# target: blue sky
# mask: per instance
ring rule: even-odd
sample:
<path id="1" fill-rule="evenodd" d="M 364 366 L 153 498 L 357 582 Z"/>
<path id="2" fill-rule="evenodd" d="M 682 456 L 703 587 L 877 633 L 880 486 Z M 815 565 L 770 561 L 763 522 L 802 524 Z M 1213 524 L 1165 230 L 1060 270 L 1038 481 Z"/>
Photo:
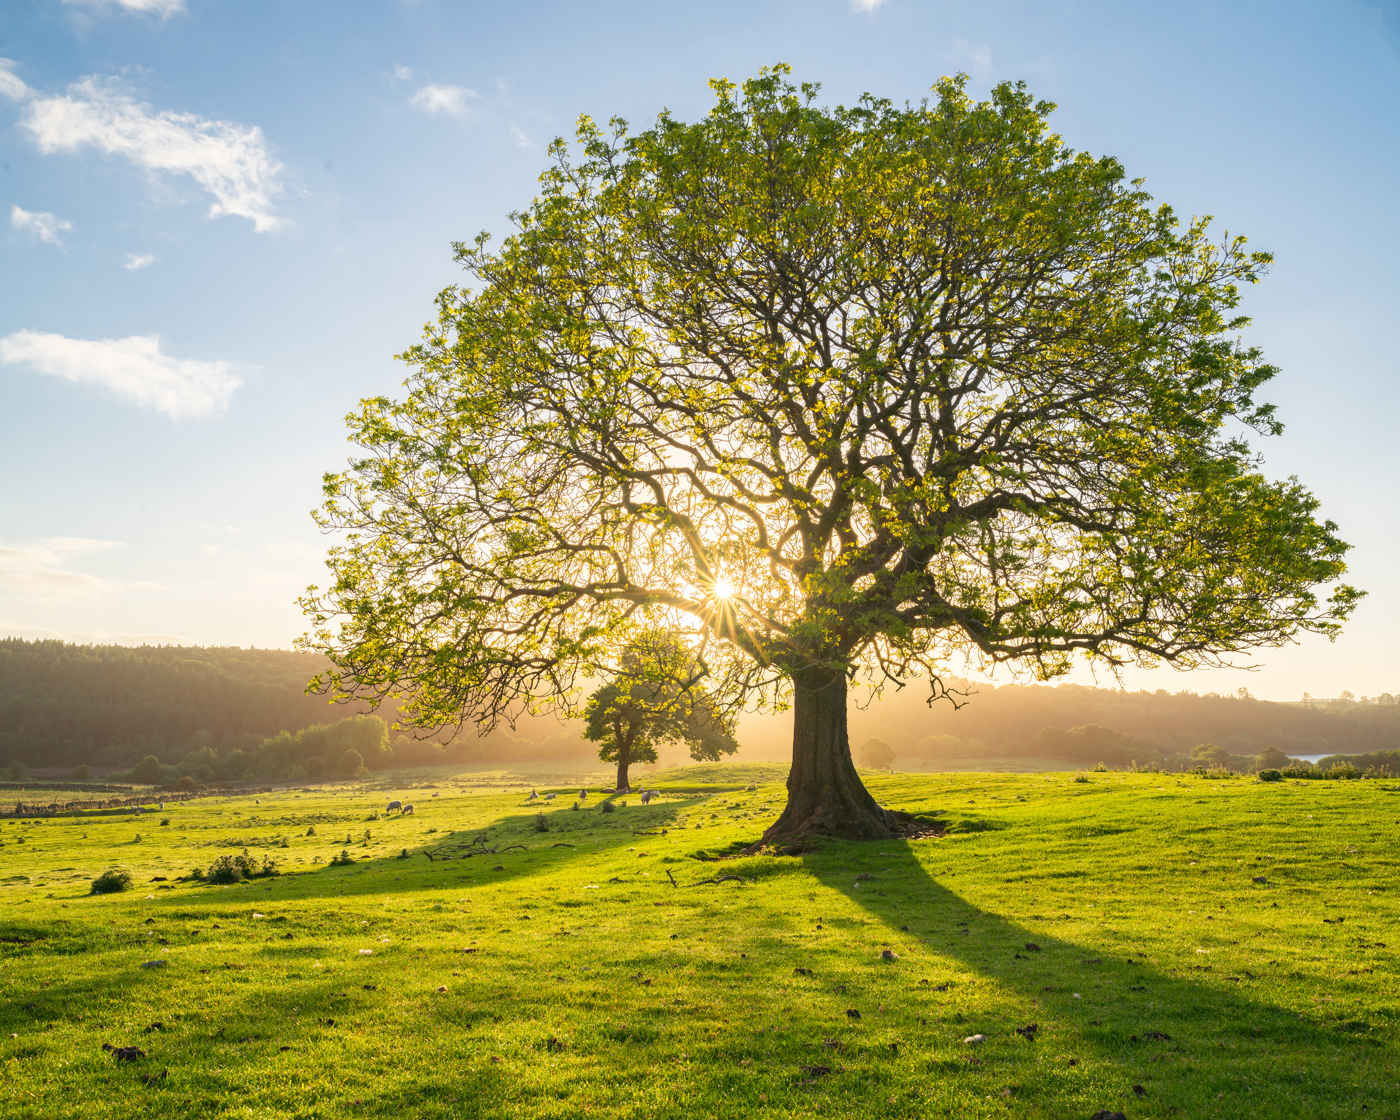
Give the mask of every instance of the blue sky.
<path id="1" fill-rule="evenodd" d="M 916 101 L 941 75 L 966 70 L 979 94 L 1001 79 L 1020 79 L 1060 106 L 1053 123 L 1073 147 L 1114 155 L 1182 214 L 1204 213 L 1278 255 L 1272 275 L 1247 295 L 1248 333 L 1284 371 L 1271 390 L 1288 431 L 1261 445 L 1270 474 L 1302 477 L 1353 544 L 1352 579 L 1371 593 L 1343 639 L 1260 653 L 1257 673 L 1129 673 L 1130 686 L 1251 691 L 1266 698 L 1400 691 L 1397 470 L 1400 111 L 1400 0 L 1317 3 L 915 3 L 910 0 L 564 4 L 214 0 L 9 0 L 0 16 L 0 338 L 0 634 L 288 647 L 303 627 L 294 596 L 319 576 L 324 543 L 309 519 L 322 473 L 347 457 L 342 417 L 362 395 L 396 392 L 405 372 L 391 356 L 415 342 L 439 289 L 457 278 L 448 242 L 507 228 L 506 214 L 531 200 L 546 144 L 585 112 L 644 125 L 663 107 L 692 118 L 709 107 L 708 77 L 744 78 L 781 59 L 835 104 L 865 92 Z"/>

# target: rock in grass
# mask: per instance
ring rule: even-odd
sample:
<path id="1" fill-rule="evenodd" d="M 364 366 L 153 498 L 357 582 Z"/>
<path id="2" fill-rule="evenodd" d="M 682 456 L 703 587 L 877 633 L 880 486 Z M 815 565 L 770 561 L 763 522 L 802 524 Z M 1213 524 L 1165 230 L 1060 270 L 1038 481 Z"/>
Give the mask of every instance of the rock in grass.
<path id="1" fill-rule="evenodd" d="M 858 1020 L 862 1017 L 858 1009 L 847 1009 L 846 1013 L 847 1017 L 853 1020 Z"/>
<path id="2" fill-rule="evenodd" d="M 1265 876 L 1256 876 L 1251 880 L 1255 883 L 1260 884 L 1267 884 L 1268 880 Z"/>
<path id="3" fill-rule="evenodd" d="M 897 959 L 893 951 L 888 949 L 884 949 L 881 954 L 881 959 L 887 961 L 892 961 Z"/>
<path id="4" fill-rule="evenodd" d="M 162 968 L 167 966 L 168 961 L 160 959 L 143 962 L 140 967 L 144 969 Z"/>

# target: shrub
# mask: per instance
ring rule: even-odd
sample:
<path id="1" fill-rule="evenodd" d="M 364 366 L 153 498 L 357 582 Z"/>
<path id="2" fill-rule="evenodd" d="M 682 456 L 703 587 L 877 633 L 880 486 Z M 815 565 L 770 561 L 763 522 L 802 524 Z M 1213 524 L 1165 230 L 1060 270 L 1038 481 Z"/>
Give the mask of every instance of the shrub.
<path id="1" fill-rule="evenodd" d="M 758 787 L 756 783 L 751 783 L 745 787 L 746 792 L 752 792 L 757 791 Z"/>
<path id="2" fill-rule="evenodd" d="M 91 770 L 89 766 L 85 764 L 80 764 L 71 770 L 69 776 L 70 780 L 76 780 L 80 781 L 89 779 L 91 776 Z"/>
<path id="3" fill-rule="evenodd" d="M 348 849 L 343 849 L 340 854 L 332 858 L 330 862 L 332 866 L 339 866 L 351 864 L 355 862 L 355 858 L 349 853 Z"/>
<path id="4" fill-rule="evenodd" d="M 536 815 L 533 822 L 533 827 L 535 831 L 543 833 L 549 830 L 548 820 L 545 814 L 541 812 Z"/>
<path id="5" fill-rule="evenodd" d="M 571 806 L 571 811 L 577 811 L 581 808 L 579 804 L 576 800 Z"/>
<path id="6" fill-rule="evenodd" d="M 205 871 L 200 868 L 192 868 L 189 874 L 190 878 L 197 881 L 203 881 L 205 878 Z"/>
<path id="7" fill-rule="evenodd" d="M 303 767 L 306 775 L 310 778 L 317 779 L 323 777 L 326 771 L 326 763 L 322 758 L 314 756 L 305 760 Z"/>
<path id="8" fill-rule="evenodd" d="M 348 776 L 353 775 L 364 766 L 364 760 L 360 753 L 352 749 L 344 752 L 338 765 L 339 772 Z"/>
<path id="9" fill-rule="evenodd" d="M 205 876 L 208 882 L 219 884 L 231 884 L 247 879 L 273 876 L 278 874 L 275 863 L 269 857 L 264 857 L 261 866 L 246 851 L 240 854 L 220 856 L 212 863 Z"/>
<path id="10" fill-rule="evenodd" d="M 121 892 L 130 888 L 132 884 L 132 877 L 130 873 L 124 870 L 112 868 L 105 871 L 92 881 L 90 893 L 95 894 L 101 894 Z"/>
<path id="11" fill-rule="evenodd" d="M 168 827 L 170 824 L 170 818 L 166 817 L 168 818 L 163 818 L 160 822 L 161 827 Z"/>
<path id="12" fill-rule="evenodd" d="M 314 826 L 309 826 L 305 835 L 309 837 L 316 835 L 316 831 Z"/>
<path id="13" fill-rule="evenodd" d="M 603 801 L 601 808 L 602 813 L 613 813 L 616 811 L 616 807 L 612 801 Z"/>
<path id="14" fill-rule="evenodd" d="M 144 784 L 153 784 L 159 781 L 160 775 L 160 764 L 155 755 L 148 755 L 130 769 L 130 777 L 132 781 Z"/>
<path id="15" fill-rule="evenodd" d="M 1283 775 L 1279 769 L 1266 769 L 1260 771 L 1257 776 L 1259 781 L 1264 782 L 1275 782 L 1283 780 Z"/>
<path id="16" fill-rule="evenodd" d="M 194 792 L 200 788 L 200 784 L 192 777 L 187 775 L 181 777 L 172 784 L 171 788 L 176 791 L 185 792 Z"/>
<path id="17" fill-rule="evenodd" d="M 401 852 L 397 858 L 400 859 L 410 859 L 410 854 L 408 849 L 404 848 Z"/>
<path id="18" fill-rule="evenodd" d="M 1097 773 L 1104 773 L 1108 772 L 1108 767 L 1100 760 L 1094 767 L 1090 768 L 1090 772 Z"/>

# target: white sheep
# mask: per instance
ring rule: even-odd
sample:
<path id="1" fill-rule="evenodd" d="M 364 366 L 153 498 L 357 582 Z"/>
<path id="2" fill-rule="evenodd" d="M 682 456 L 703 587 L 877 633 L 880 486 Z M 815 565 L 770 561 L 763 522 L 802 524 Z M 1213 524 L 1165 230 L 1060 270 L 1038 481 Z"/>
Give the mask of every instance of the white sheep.
<path id="1" fill-rule="evenodd" d="M 530 796 L 529 795 L 528 801 L 532 802 L 538 800 L 539 797 L 538 792 L 532 789 Z"/>
<path id="2" fill-rule="evenodd" d="M 403 804 L 401 800 L 391 800 L 386 807 L 386 813 L 395 810 L 403 810 Z"/>
<path id="3" fill-rule="evenodd" d="M 549 792 L 545 797 L 545 801 L 552 801 L 557 797 L 557 793 L 553 792 Z"/>
<path id="4" fill-rule="evenodd" d="M 586 800 L 588 795 L 586 789 L 581 789 L 579 796 L 579 800 L 582 801 Z"/>
<path id="5" fill-rule="evenodd" d="M 641 801 L 643 805 L 647 805 L 657 794 L 657 791 L 651 790 L 644 790 L 641 795 Z"/>
<path id="6" fill-rule="evenodd" d="M 403 806 L 401 811 L 403 815 L 409 815 L 414 813 L 414 807 L 411 803 Z"/>

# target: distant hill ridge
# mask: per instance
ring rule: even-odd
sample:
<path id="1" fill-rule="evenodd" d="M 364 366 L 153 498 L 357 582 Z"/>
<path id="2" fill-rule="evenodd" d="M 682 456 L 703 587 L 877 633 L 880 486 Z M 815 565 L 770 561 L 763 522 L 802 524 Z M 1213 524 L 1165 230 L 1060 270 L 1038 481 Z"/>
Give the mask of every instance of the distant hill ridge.
<path id="1" fill-rule="evenodd" d="M 303 693 L 309 679 L 328 664 L 320 656 L 284 650 L 225 647 L 76 645 L 59 641 L 0 638 L 0 767 L 16 761 L 32 767 L 128 766 L 150 753 L 171 764 L 206 746 L 218 753 L 251 750 L 268 738 L 364 712 L 368 706 L 330 705 L 325 698 Z M 850 715 L 852 745 L 875 736 L 893 746 L 897 764 L 922 757 L 1039 755 L 1120 764 L 1188 754 L 1203 743 L 1234 756 L 1252 756 L 1271 748 L 1289 755 L 1360 755 L 1400 749 L 1400 702 L 1393 696 L 1284 703 L 1257 700 L 1249 696 L 1112 690 L 1073 685 L 970 685 L 967 704 L 955 712 L 946 702 L 927 707 L 924 688 L 916 683 Z M 596 748 L 580 739 L 580 726 L 541 716 L 479 740 L 469 727 L 447 751 L 395 739 L 394 756 L 405 761 L 589 758 Z M 782 757 L 789 733 L 782 717 L 754 716 L 741 723 L 742 760 L 765 754 Z M 395 710 L 380 712 L 392 723 Z"/>

